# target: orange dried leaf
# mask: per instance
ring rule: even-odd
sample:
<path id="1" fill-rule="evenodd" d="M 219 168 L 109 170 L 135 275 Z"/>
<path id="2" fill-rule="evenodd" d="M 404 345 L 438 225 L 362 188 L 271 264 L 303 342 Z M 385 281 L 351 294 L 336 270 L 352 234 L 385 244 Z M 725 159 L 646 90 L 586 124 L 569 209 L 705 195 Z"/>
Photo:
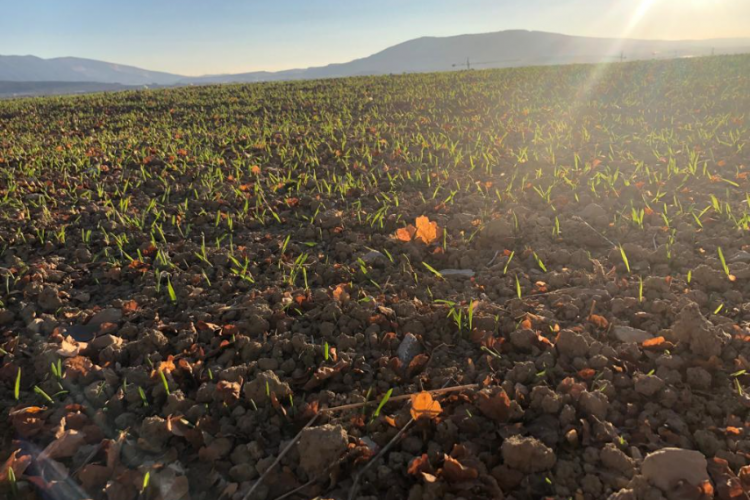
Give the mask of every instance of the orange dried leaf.
<path id="1" fill-rule="evenodd" d="M 412 416 L 415 420 L 424 419 L 430 420 L 436 418 L 442 411 L 440 403 L 433 399 L 432 395 L 428 392 L 423 392 L 411 396 L 412 407 L 410 411 Z"/>
<path id="2" fill-rule="evenodd" d="M 528 330 L 532 329 L 532 323 L 530 319 L 528 317 L 521 322 L 521 328 L 524 329 Z"/>
<path id="3" fill-rule="evenodd" d="M 396 229 L 396 238 L 401 241 L 410 242 L 413 238 L 417 231 L 415 227 L 411 225 L 401 228 Z"/>
<path id="4" fill-rule="evenodd" d="M 607 320 L 607 319 L 602 316 L 594 314 L 589 315 L 589 321 L 599 328 L 603 329 L 607 328 L 609 324 Z"/>
<path id="5" fill-rule="evenodd" d="M 421 473 L 434 473 L 434 470 L 431 465 L 427 454 L 422 454 L 421 457 L 415 457 L 409 464 L 407 469 L 407 473 L 411 475 L 417 475 Z"/>
<path id="6" fill-rule="evenodd" d="M 583 368 L 585 369 L 581 369 L 578 373 L 579 377 L 585 380 L 588 380 L 594 377 L 596 373 L 594 369 L 588 368 Z"/>
<path id="7" fill-rule="evenodd" d="M 138 305 L 137 301 L 133 300 L 132 300 L 125 302 L 122 306 L 122 311 L 124 314 L 128 314 L 133 313 L 137 310 L 138 306 Z"/>
<path id="8" fill-rule="evenodd" d="M 644 341 L 642 344 L 643 347 L 655 347 L 660 345 L 664 343 L 666 339 L 662 336 L 660 336 Z"/>
<path id="9" fill-rule="evenodd" d="M 437 240 L 439 236 L 439 228 L 436 222 L 431 222 L 427 216 L 421 216 L 416 218 L 416 232 L 415 239 L 421 241 L 427 245 L 431 244 Z"/>

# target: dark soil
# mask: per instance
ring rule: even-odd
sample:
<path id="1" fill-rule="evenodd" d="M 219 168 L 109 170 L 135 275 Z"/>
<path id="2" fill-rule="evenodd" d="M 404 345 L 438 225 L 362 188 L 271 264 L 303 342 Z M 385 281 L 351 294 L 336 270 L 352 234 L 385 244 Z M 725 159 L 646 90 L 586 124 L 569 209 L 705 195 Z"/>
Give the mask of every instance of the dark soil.
<path id="1" fill-rule="evenodd" d="M 243 499 L 274 500 L 296 489 L 291 498 L 440 499 L 750 499 L 750 397 L 750 322 L 749 149 L 750 57 L 741 56 L 592 67 L 573 66 L 185 89 L 0 102 L 0 465 L 0 494 L 21 498 L 164 499 Z M 409 394 L 439 389 L 440 415 L 411 422 Z M 423 215 L 439 226 L 433 239 L 401 231 Z M 299 440 L 269 472 L 276 459 L 297 436 Z"/>

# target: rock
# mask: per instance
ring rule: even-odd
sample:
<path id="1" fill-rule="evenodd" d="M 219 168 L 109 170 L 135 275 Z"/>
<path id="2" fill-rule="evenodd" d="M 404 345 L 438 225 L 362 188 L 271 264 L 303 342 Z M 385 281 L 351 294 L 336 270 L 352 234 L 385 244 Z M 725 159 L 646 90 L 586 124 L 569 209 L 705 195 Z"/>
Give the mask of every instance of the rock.
<path id="1" fill-rule="evenodd" d="M 738 252 L 728 259 L 729 264 L 730 263 L 736 263 L 741 262 L 750 263 L 750 253 L 747 252 L 743 250 Z"/>
<path id="2" fill-rule="evenodd" d="M 673 325 L 672 330 L 679 341 L 688 343 L 692 352 L 697 355 L 706 358 L 713 356 L 721 356 L 722 348 L 731 338 L 729 335 L 716 328 L 701 314 L 699 306 L 695 303 L 691 302 L 682 309 L 678 315 L 677 320 Z"/>
<path id="3" fill-rule="evenodd" d="M 49 312 L 53 312 L 60 308 L 63 304 L 62 300 L 59 298 L 57 290 L 53 288 L 49 287 L 45 287 L 39 295 L 37 301 L 39 305 L 44 311 Z"/>
<path id="4" fill-rule="evenodd" d="M 339 211 L 331 209 L 321 214 L 320 219 L 320 224 L 323 229 L 331 229 L 341 225 L 342 223 L 342 213 Z"/>
<path id="5" fill-rule="evenodd" d="M 609 401 L 606 395 L 599 391 L 593 392 L 585 391 L 580 395 L 580 405 L 581 407 L 587 415 L 592 415 L 601 420 L 605 419 L 609 405 Z"/>
<path id="6" fill-rule="evenodd" d="M 646 331 L 623 325 L 617 325 L 612 329 L 612 333 L 620 342 L 627 343 L 636 343 L 640 344 L 647 340 L 652 339 L 653 335 Z"/>
<path id="7" fill-rule="evenodd" d="M 503 442 L 501 449 L 504 463 L 508 466 L 525 473 L 530 473 L 539 472 L 551 469 L 556 464 L 556 457 L 552 449 L 551 449 L 538 440 L 532 437 L 511 436 Z"/>
<path id="8" fill-rule="evenodd" d="M 664 387 L 665 383 L 661 378 L 655 375 L 650 375 L 638 373 L 633 377 L 634 383 L 635 391 L 640 394 L 647 396 L 652 396 L 659 392 Z"/>
<path id="9" fill-rule="evenodd" d="M 365 263 L 370 264 L 374 263 L 378 261 L 385 260 L 386 258 L 384 254 L 376 250 L 372 250 L 362 256 L 361 258 Z"/>
<path id="10" fill-rule="evenodd" d="M 88 323 L 88 325 L 97 326 L 106 323 L 118 323 L 122 318 L 122 312 L 120 309 L 112 308 L 108 308 L 100 311 L 94 315 Z"/>
<path id="11" fill-rule="evenodd" d="M 607 500 L 638 500 L 635 491 L 631 489 L 624 488 L 610 495 Z"/>
<path id="12" fill-rule="evenodd" d="M 712 375 L 706 370 L 700 367 L 689 367 L 686 371 L 686 375 L 687 383 L 693 388 L 701 390 L 707 390 L 710 388 L 712 381 Z"/>
<path id="13" fill-rule="evenodd" d="M 557 341 L 555 345 L 560 353 L 571 358 L 582 357 L 586 355 L 588 351 L 588 342 L 584 336 L 568 329 L 560 331 Z"/>
<path id="14" fill-rule="evenodd" d="M 443 269 L 438 272 L 445 277 L 463 277 L 470 278 L 476 275 L 473 270 L 465 269 Z"/>
<path id="15" fill-rule="evenodd" d="M 103 335 L 98 337 L 97 337 L 92 341 L 90 342 L 90 346 L 94 349 L 98 351 L 102 350 L 107 347 L 111 345 L 120 346 L 123 344 L 123 339 L 119 337 L 112 335 Z"/>
<path id="16" fill-rule="evenodd" d="M 538 336 L 534 331 L 527 329 L 522 329 L 511 332 L 510 337 L 510 341 L 512 346 L 522 351 L 530 351 L 537 341 Z"/>
<path id="17" fill-rule="evenodd" d="M 642 474 L 653 484 L 664 491 L 669 491 L 680 481 L 685 481 L 694 486 L 698 486 L 704 481 L 709 480 L 706 457 L 698 451 L 675 448 L 664 448 L 646 456 L 641 467 Z"/>
<path id="18" fill-rule="evenodd" d="M 411 333 L 406 333 L 397 350 L 397 356 L 404 366 L 408 366 L 412 359 L 422 351 L 422 347 L 417 338 Z"/>
<path id="19" fill-rule="evenodd" d="M 277 370 L 279 366 L 278 360 L 274 358 L 262 358 L 258 360 L 258 367 L 260 370 L 269 371 Z"/>
<path id="20" fill-rule="evenodd" d="M 635 472 L 635 465 L 633 460 L 622 451 L 613 443 L 609 443 L 600 451 L 600 459 L 605 466 L 611 469 L 619 472 L 629 478 L 633 476 Z"/>
<path id="21" fill-rule="evenodd" d="M 515 242 L 515 229 L 514 224 L 503 219 L 496 219 L 489 222 L 482 231 L 480 237 L 480 241 L 486 246 L 497 248 L 507 248 Z"/>
<path id="22" fill-rule="evenodd" d="M 608 217 L 607 211 L 602 207 L 594 203 L 591 203 L 582 210 L 577 215 L 590 224 L 595 225 L 601 224 L 603 221 L 607 221 Z"/>
<path id="23" fill-rule="evenodd" d="M 280 400 L 292 394 L 289 384 L 280 381 L 277 375 L 271 371 L 260 372 L 253 380 L 245 384 L 244 389 L 244 394 L 247 399 L 255 402 L 259 406 L 269 400 L 269 393 L 274 393 Z"/>
<path id="24" fill-rule="evenodd" d="M 0 308 L 0 326 L 6 326 L 12 324 L 15 320 L 15 316 L 13 312 L 6 309 Z"/>
<path id="25" fill-rule="evenodd" d="M 298 447 L 300 458 L 300 465 L 310 478 L 325 471 L 326 468 L 336 462 L 347 449 L 348 442 L 347 433 L 341 425 L 326 424 L 322 426 L 307 428 L 302 431 Z"/>

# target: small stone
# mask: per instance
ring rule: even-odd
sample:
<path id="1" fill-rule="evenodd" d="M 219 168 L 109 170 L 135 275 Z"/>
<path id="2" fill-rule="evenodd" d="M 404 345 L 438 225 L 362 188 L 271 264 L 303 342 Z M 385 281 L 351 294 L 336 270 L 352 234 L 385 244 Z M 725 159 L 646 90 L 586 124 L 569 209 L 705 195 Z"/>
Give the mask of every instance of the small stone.
<path id="1" fill-rule="evenodd" d="M 445 277 L 463 277 L 470 278 L 475 276 L 475 271 L 468 269 L 443 269 L 438 272 Z"/>
<path id="2" fill-rule="evenodd" d="M 37 301 L 39 305 L 44 311 L 49 312 L 53 312 L 60 308 L 63 304 L 62 300 L 59 298 L 57 290 L 53 288 L 49 287 L 45 287 L 39 295 Z"/>
<path id="3" fill-rule="evenodd" d="M 700 367 L 688 367 L 686 373 L 687 383 L 693 388 L 701 390 L 706 390 L 710 388 L 712 383 L 712 375 L 706 370 Z"/>
<path id="4" fill-rule="evenodd" d="M 664 491 L 669 491 L 680 481 L 685 481 L 694 486 L 698 486 L 704 481 L 709 480 L 706 457 L 698 451 L 675 448 L 664 448 L 646 456 L 641 467 L 641 472 L 650 482 Z"/>
<path id="5" fill-rule="evenodd" d="M 556 347 L 560 353 L 571 358 L 586 356 L 589 347 L 586 338 L 582 335 L 568 329 L 560 331 L 556 345 Z"/>
<path id="6" fill-rule="evenodd" d="M 647 340 L 652 339 L 653 335 L 646 331 L 622 325 L 618 325 L 613 328 L 612 333 L 620 342 L 627 343 L 635 343 L 640 344 Z"/>
<path id="7" fill-rule="evenodd" d="M 634 461 L 629 457 L 613 443 L 608 443 L 602 450 L 600 454 L 600 459 L 605 466 L 609 468 L 617 471 L 629 478 L 633 476 L 635 471 Z"/>
<path id="8" fill-rule="evenodd" d="M 326 424 L 322 426 L 307 428 L 302 431 L 298 447 L 300 458 L 300 467 L 311 477 L 324 472 L 326 468 L 335 463 L 346 450 L 348 443 L 347 433 L 341 425 Z"/>
<path id="9" fill-rule="evenodd" d="M 554 452 L 540 441 L 532 437 L 511 436 L 503 442 L 501 449 L 504 462 L 508 466 L 525 473 L 530 473 L 539 472 L 551 469 L 555 465 L 556 459 Z"/>
<path id="10" fill-rule="evenodd" d="M 274 393 L 280 399 L 285 398 L 292 394 L 289 384 L 280 381 L 278 377 L 274 372 L 269 370 L 260 373 L 252 380 L 244 385 L 244 394 L 247 399 L 254 401 L 256 405 L 260 405 L 269 400 L 269 393 Z"/>
<path id="11" fill-rule="evenodd" d="M 422 351 L 422 347 L 417 338 L 411 333 L 406 333 L 397 350 L 397 356 L 404 366 L 408 366 L 412 359 L 418 355 Z"/>
<path id="12" fill-rule="evenodd" d="M 94 315 L 88 323 L 88 325 L 97 326 L 106 323 L 118 323 L 122 318 L 122 312 L 120 309 L 112 308 L 108 308 L 100 311 Z"/>
<path id="13" fill-rule="evenodd" d="M 659 376 L 639 373 L 634 376 L 634 381 L 635 391 L 640 394 L 647 396 L 653 396 L 663 388 L 665 383 Z"/>
<path id="14" fill-rule="evenodd" d="M 581 407 L 587 415 L 592 415 L 600 420 L 606 418 L 607 411 L 609 407 L 609 402 L 606 395 L 599 391 L 591 392 L 585 391 L 581 394 L 580 401 L 580 405 Z"/>

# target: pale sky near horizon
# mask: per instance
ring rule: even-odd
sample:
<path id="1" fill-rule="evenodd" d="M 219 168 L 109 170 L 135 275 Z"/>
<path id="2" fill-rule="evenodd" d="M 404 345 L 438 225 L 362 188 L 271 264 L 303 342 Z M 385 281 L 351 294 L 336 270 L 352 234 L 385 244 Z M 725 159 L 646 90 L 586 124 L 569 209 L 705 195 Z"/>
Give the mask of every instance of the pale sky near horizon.
<path id="1" fill-rule="evenodd" d="M 0 55 L 34 55 L 42 57 L 76 56 L 138 66 L 147 69 L 194 75 L 310 67 L 364 57 L 401 42 L 422 36 L 445 36 L 516 29 L 540 30 L 572 35 L 661 39 L 692 39 L 750 37 L 750 0 L 297 0 L 0 0 Z"/>

